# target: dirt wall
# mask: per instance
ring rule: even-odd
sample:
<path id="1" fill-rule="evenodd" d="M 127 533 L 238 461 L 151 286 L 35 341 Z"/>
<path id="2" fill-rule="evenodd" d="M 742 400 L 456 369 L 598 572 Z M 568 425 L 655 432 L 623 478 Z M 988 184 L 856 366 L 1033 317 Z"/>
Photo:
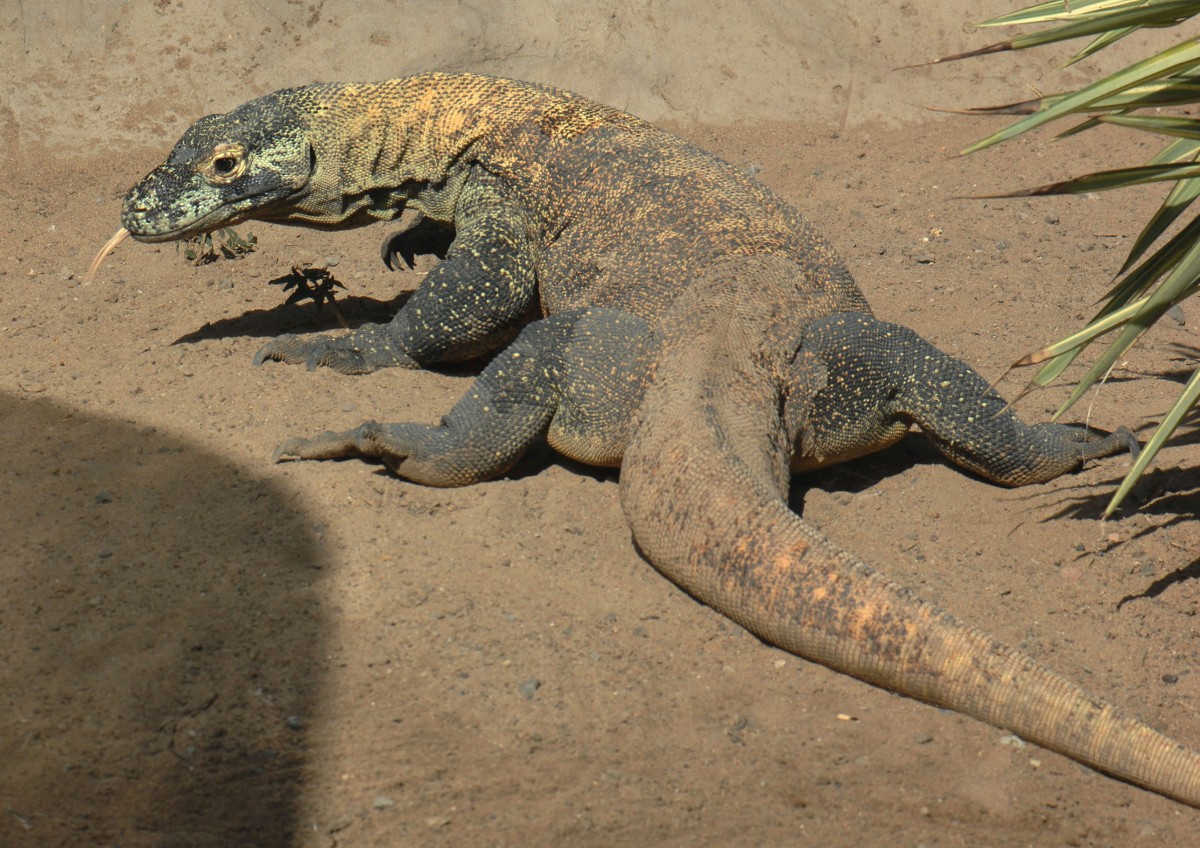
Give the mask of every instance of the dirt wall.
<path id="1" fill-rule="evenodd" d="M 933 68 L 895 69 L 998 40 L 1001 32 L 976 32 L 972 24 L 1012 8 L 1006 0 L 933 0 L 929 2 L 784 3 L 756 0 L 738 3 L 610 0 L 475 3 L 462 0 L 360 0 L 345 2 L 155 0 L 150 2 L 52 0 L 35 4 L 1 0 L 0 53 L 9 58 L 0 69 L 0 146 L 8 154 L 87 151 L 98 145 L 157 144 L 172 139 L 199 114 L 223 109 L 278 88 L 316 81 L 389 78 L 428 69 L 469 70 L 547 82 L 578 91 L 650 119 L 697 124 L 790 119 L 841 128 L 880 118 L 900 124 L 923 120 L 925 105 L 989 104 L 1078 81 L 1095 69 L 1090 64 L 1059 74 L 1060 52 L 989 58 Z M 1121 46 L 1104 63 L 1131 55 Z"/>

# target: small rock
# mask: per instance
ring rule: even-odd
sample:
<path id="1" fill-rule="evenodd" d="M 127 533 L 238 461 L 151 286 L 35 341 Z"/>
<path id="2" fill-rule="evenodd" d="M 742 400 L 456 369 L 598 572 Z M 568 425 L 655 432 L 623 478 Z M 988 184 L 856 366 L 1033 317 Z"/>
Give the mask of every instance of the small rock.
<path id="1" fill-rule="evenodd" d="M 1056 225 L 1061 221 L 1058 215 L 1052 212 L 1046 215 L 1044 219 L 1045 223 L 1049 225 Z"/>
<path id="2" fill-rule="evenodd" d="M 536 678 L 532 678 L 520 683 L 517 688 L 521 695 L 528 700 L 532 700 L 541 685 L 541 681 Z"/>
<path id="3" fill-rule="evenodd" d="M 112 495 L 106 491 L 99 491 L 94 497 L 95 504 L 107 504 L 113 501 Z"/>
<path id="4" fill-rule="evenodd" d="M 1162 675 L 1161 680 L 1165 683 L 1169 684 L 1173 684 L 1177 683 L 1179 679 L 1178 675 L 1172 673 L 1169 673 Z"/>
<path id="5" fill-rule="evenodd" d="M 305 724 L 303 719 L 297 715 L 290 715 L 285 720 L 285 725 L 290 729 L 296 731 L 304 730 Z"/>
<path id="6" fill-rule="evenodd" d="M 329 255 L 324 258 L 324 262 L 326 266 L 331 268 L 337 266 L 340 262 L 340 256 L 336 255 Z"/>
<path id="7" fill-rule="evenodd" d="M 933 264 L 936 258 L 930 254 L 919 254 L 914 257 L 914 261 L 919 264 Z"/>
<path id="8" fill-rule="evenodd" d="M 385 809 L 395 806 L 395 801 L 385 796 L 380 795 L 375 798 L 373 803 L 374 809 Z"/>

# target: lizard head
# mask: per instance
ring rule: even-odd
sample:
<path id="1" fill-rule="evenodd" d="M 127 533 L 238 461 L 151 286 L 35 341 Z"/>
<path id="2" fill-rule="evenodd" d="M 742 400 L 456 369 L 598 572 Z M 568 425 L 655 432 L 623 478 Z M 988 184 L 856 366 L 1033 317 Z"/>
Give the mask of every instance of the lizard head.
<path id="1" fill-rule="evenodd" d="M 204 116 L 184 133 L 165 163 L 156 168 L 128 192 L 123 204 L 122 223 L 134 238 L 146 242 L 161 242 L 187 238 L 250 219 L 269 220 L 286 214 L 304 196 L 316 166 L 315 152 L 283 91 L 244 104 L 228 114 Z"/>

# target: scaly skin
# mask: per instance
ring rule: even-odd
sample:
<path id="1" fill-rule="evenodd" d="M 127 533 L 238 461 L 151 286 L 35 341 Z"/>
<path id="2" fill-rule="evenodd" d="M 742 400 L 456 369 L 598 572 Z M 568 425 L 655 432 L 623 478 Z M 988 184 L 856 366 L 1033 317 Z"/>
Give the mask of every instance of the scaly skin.
<path id="1" fill-rule="evenodd" d="M 1136 443 L 1125 429 L 1106 436 L 1079 426 L 1023 424 L 973 370 L 903 328 L 878 320 L 835 253 L 798 213 L 741 171 L 644 122 L 570 94 L 524 83 L 469 75 L 428 74 L 379 84 L 322 85 L 282 91 L 201 121 L 185 133 L 168 160 L 128 194 L 123 225 L 143 242 L 178 239 L 250 219 L 334 229 L 393 219 L 408 207 L 423 214 L 417 226 L 387 238 L 381 251 L 387 265 L 430 251 L 443 258 L 389 325 L 366 325 L 338 338 L 284 336 L 266 345 L 256 357 L 358 373 L 495 354 L 474 385 L 438 426 L 366 423 L 354 430 L 285 442 L 276 459 L 379 458 L 400 476 L 429 485 L 462 486 L 503 473 L 539 438 L 581 462 L 621 466 L 621 500 L 636 541 L 653 565 L 687 591 L 769 642 L 880 686 L 975 716 L 1110 774 L 1200 807 L 1200 756 L 889 582 L 826 540 L 786 507 L 790 474 L 887 447 L 917 423 L 948 459 L 1003 486 L 1042 482 Z"/>

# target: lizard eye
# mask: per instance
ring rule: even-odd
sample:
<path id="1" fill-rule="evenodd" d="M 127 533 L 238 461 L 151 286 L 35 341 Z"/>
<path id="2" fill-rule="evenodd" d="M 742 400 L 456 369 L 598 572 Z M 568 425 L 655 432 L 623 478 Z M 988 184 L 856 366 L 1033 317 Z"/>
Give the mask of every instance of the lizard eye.
<path id="1" fill-rule="evenodd" d="M 206 178 L 220 185 L 228 184 L 240 177 L 246 168 L 247 162 L 245 149 L 240 143 L 218 145 L 212 152 L 207 160 L 200 165 L 200 169 Z"/>

